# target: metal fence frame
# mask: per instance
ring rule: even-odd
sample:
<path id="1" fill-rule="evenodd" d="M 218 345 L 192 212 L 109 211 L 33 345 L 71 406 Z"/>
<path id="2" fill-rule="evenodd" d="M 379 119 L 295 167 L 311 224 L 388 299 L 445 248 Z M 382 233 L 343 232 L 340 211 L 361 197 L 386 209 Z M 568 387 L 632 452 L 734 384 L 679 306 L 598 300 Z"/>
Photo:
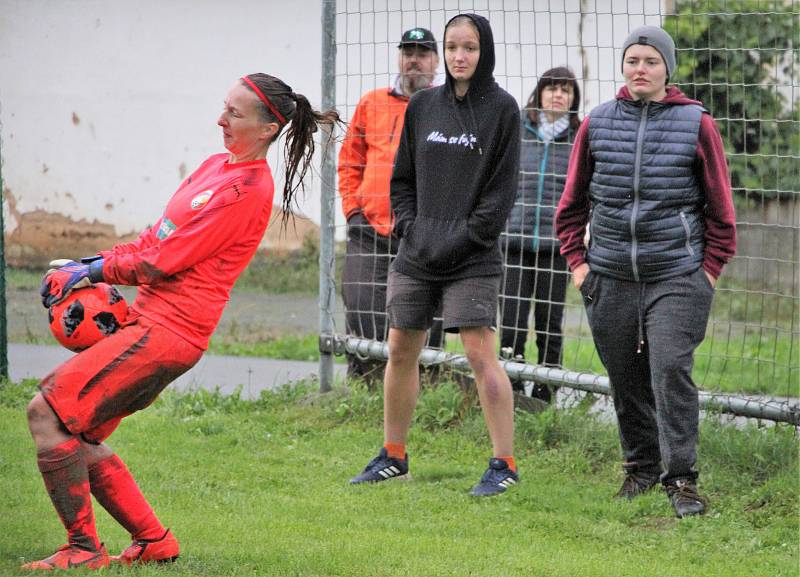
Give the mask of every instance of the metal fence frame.
<path id="1" fill-rule="evenodd" d="M 336 278 L 335 253 L 335 202 L 336 196 L 334 163 L 332 141 L 328 139 L 323 152 L 321 165 L 320 278 L 319 296 L 320 314 L 319 348 L 320 352 L 320 387 L 323 392 L 331 390 L 334 377 L 334 356 L 349 353 L 372 359 L 388 359 L 388 344 L 335 333 L 333 316 L 335 305 Z M 788 423 L 800 427 L 800 399 L 774 399 L 755 396 L 712 393 L 701 391 L 699 400 L 701 409 L 749 418 Z M 609 377 L 594 374 L 539 366 L 517 361 L 506 360 L 500 362 L 509 376 L 530 380 L 534 378 L 541 383 L 604 395 L 610 395 Z M 336 0 L 322 0 L 322 109 L 333 108 L 336 103 Z M 440 350 L 425 348 L 420 357 L 421 364 L 445 365 L 460 370 L 470 370 L 465 356 Z"/>

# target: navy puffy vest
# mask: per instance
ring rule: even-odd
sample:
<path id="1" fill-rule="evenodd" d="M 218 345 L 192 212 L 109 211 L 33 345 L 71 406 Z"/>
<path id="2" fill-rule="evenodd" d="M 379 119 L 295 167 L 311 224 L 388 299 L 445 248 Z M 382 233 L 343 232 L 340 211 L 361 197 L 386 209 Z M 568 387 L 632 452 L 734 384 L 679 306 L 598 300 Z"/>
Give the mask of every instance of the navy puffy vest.
<path id="1" fill-rule="evenodd" d="M 560 244 L 555 234 L 554 225 L 555 213 L 565 185 L 568 162 L 575 134 L 570 126 L 550 143 L 544 143 L 527 120 L 527 111 L 523 109 L 521 129 L 520 172 L 517 197 L 509 217 L 506 230 L 502 240 L 509 249 L 519 252 L 548 251 L 557 251 Z"/>
<path id="2" fill-rule="evenodd" d="M 614 100 L 601 105 L 590 113 L 588 133 L 590 150 L 595 162 L 590 188 L 592 207 L 588 260 L 593 271 L 623 280 L 653 282 L 691 273 L 701 266 L 703 260 L 705 227 L 703 213 L 704 195 L 697 181 L 695 170 L 697 141 L 703 109 L 696 105 L 672 105 L 653 102 Z"/>

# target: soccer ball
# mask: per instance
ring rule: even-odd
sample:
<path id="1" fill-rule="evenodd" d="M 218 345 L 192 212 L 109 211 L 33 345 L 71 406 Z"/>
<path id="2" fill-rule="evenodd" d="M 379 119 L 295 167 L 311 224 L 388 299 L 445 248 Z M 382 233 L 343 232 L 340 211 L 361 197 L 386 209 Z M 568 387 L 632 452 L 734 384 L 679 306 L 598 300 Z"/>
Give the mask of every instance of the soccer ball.
<path id="1" fill-rule="evenodd" d="M 77 352 L 88 348 L 105 337 L 115 333 L 121 326 L 127 315 L 127 302 L 114 286 L 104 283 L 97 283 L 88 287 L 74 290 L 62 301 L 51 306 L 48 312 L 50 330 L 59 343 L 68 349 Z"/>

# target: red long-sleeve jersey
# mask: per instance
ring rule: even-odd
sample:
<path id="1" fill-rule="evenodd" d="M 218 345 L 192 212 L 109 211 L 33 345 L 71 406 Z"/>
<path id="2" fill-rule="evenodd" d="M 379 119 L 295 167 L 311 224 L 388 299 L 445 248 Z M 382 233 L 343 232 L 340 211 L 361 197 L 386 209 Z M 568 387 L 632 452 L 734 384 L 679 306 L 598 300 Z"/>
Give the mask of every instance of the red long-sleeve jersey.
<path id="1" fill-rule="evenodd" d="M 161 218 L 133 242 L 120 244 L 99 254 L 104 258 L 103 273 L 106 282 L 127 285 L 139 285 L 139 292 L 132 306 L 134 311 L 167 328 L 191 343 L 205 350 L 227 302 L 233 285 L 256 251 L 267 227 L 271 213 L 274 188 L 271 172 L 265 160 L 229 164 L 226 153 L 211 156 L 183 182 L 170 200 Z"/>

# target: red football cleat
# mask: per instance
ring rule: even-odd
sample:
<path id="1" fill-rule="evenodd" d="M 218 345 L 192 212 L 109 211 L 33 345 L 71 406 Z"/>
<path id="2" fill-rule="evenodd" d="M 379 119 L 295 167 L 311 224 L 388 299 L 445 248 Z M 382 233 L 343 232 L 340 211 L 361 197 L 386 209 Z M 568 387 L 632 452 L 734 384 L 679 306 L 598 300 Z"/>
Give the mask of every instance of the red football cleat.
<path id="1" fill-rule="evenodd" d="M 152 541 L 140 540 L 135 541 L 118 556 L 113 556 L 110 558 L 112 562 L 128 565 L 137 564 L 174 562 L 179 556 L 180 549 L 178 541 L 172 534 L 168 528 L 164 535 L 160 539 Z"/>
<path id="2" fill-rule="evenodd" d="M 99 550 L 95 551 L 90 551 L 67 544 L 60 548 L 51 556 L 41 560 L 27 563 L 20 567 L 24 570 L 46 570 L 79 568 L 90 569 L 100 569 L 109 566 L 109 557 L 105 547 L 101 545 Z"/>

